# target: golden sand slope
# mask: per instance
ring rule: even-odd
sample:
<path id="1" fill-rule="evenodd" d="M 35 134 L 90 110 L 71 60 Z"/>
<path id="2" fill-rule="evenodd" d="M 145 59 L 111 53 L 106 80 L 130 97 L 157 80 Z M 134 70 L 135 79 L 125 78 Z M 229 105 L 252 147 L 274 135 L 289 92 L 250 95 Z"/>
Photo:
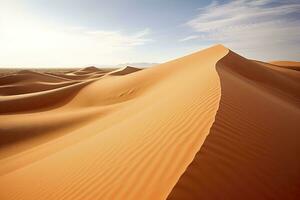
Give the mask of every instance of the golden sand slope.
<path id="1" fill-rule="evenodd" d="M 26 94 L 2 96 L 0 100 L 0 108 L 1 112 L 0 121 L 1 132 L 0 165 L 0 199 L 113 199 L 165 199 L 199 150 L 214 120 L 219 103 L 221 91 L 219 79 L 215 67 L 216 62 L 228 53 L 228 49 L 220 45 L 155 67 L 126 74 L 136 70 L 126 68 L 113 74 L 104 75 L 94 70 L 77 71 L 57 76 L 71 80 L 81 81 L 64 87 Z M 81 76 L 81 78 L 71 78 Z"/>
<path id="2" fill-rule="evenodd" d="M 144 70 L 128 67 L 112 71 L 102 70 L 92 67 L 64 73 L 40 73 L 25 71 L 0 77 L 0 137 L 0 199 L 54 199 L 85 199 L 228 199 L 297 199 L 300 195 L 300 124 L 300 72 L 294 67 L 283 67 L 278 63 L 268 63 L 248 60 L 230 51 L 220 44 L 211 48 Z"/>
<path id="3" fill-rule="evenodd" d="M 271 66 L 248 60 L 232 52 L 231 52 L 218 62 L 217 69 L 221 82 L 222 93 L 219 109 L 209 135 L 194 159 L 171 192 L 168 199 L 300 199 L 300 193 L 300 105 L 300 72 L 288 69 L 278 70 Z"/>

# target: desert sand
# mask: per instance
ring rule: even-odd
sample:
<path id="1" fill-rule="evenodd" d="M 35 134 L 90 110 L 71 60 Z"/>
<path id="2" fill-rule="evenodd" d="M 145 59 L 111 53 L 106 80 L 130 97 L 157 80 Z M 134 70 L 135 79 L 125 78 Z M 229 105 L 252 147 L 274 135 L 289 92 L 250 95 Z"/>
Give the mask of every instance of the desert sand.
<path id="1" fill-rule="evenodd" d="M 77 200 L 116 199 L 300 199 L 300 63 L 286 61 L 264 62 L 246 59 L 220 44 L 212 47 L 150 68 L 142 69 L 128 66 L 115 70 L 100 69 L 92 67 L 60 73 L 25 70 L 0 75 L 0 199 L 8 200 L 63 199 Z"/>

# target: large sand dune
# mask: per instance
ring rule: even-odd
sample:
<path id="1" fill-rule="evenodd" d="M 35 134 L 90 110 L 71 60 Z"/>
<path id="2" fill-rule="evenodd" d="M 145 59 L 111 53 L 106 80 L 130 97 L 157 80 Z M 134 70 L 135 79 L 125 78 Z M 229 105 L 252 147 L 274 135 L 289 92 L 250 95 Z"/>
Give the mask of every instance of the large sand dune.
<path id="1" fill-rule="evenodd" d="M 0 79 L 0 199 L 71 199 L 180 199 L 299 199 L 300 195 L 300 73 L 293 64 L 267 63 L 245 59 L 221 45 L 218 45 L 163 64 L 141 70 L 130 66 L 112 71 L 91 67 L 63 73 L 45 73 L 25 71 L 4 75 Z"/>
<path id="2" fill-rule="evenodd" d="M 300 117 L 300 81 L 296 82 L 286 74 L 252 61 L 246 59 L 234 53 L 230 52 L 216 64 L 221 83 L 221 98 L 215 121 L 205 142 L 170 194 L 169 199 L 300 199 L 300 194 L 300 127 L 299 123 Z M 295 75 L 300 77 L 300 73 L 295 71 Z"/>

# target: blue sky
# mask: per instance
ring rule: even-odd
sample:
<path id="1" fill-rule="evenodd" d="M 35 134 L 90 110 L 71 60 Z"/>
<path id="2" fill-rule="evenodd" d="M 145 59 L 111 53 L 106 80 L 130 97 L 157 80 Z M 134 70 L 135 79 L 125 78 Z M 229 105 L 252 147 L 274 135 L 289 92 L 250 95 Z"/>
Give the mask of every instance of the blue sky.
<path id="1" fill-rule="evenodd" d="M 285 1 L 271 0 L 262 0 L 258 1 L 244 0 L 227 1 L 163 0 L 75 0 L 0 0 L 0 67 L 65 67 L 114 64 L 136 62 L 163 62 L 220 43 L 249 58 L 264 60 L 300 60 L 300 2 L 296 0 Z"/>

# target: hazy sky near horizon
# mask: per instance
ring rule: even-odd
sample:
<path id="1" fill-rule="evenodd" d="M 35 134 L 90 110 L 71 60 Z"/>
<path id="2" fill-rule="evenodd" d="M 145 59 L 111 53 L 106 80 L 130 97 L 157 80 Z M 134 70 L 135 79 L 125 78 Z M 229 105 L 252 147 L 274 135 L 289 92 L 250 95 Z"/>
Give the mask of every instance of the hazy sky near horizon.
<path id="1" fill-rule="evenodd" d="M 0 0 L 0 67 L 69 67 L 93 65 L 112 65 L 121 63 L 140 62 L 163 62 L 220 43 L 248 58 L 263 60 L 300 60 L 300 0 L 261 0 L 256 1 L 246 0 L 223 1 L 197 0 L 112 0 L 108 1 L 98 0 Z"/>

